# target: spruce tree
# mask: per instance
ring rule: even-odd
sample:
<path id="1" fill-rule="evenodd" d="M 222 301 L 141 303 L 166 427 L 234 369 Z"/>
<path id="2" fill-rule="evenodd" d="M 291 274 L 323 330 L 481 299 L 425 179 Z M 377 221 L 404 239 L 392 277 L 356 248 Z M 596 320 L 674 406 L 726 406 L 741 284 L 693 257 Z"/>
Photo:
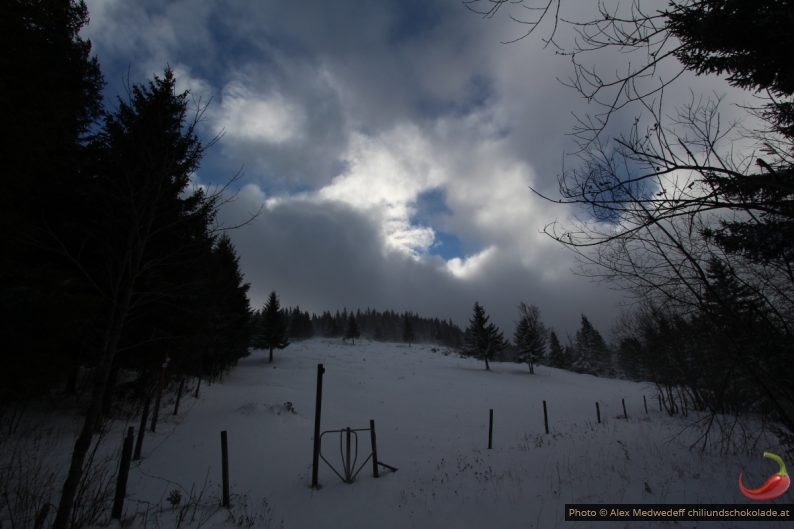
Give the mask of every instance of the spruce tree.
<path id="1" fill-rule="evenodd" d="M 518 361 L 528 363 L 530 373 L 534 375 L 534 363 L 544 356 L 546 348 L 546 330 L 540 319 L 540 312 L 537 306 L 531 305 L 527 305 L 522 302 L 519 306 L 520 319 L 517 325 L 514 335 L 514 343 L 518 348 L 519 352 L 517 357 Z"/>
<path id="2" fill-rule="evenodd" d="M 258 347 L 269 349 L 269 362 L 273 363 L 273 349 L 283 349 L 289 345 L 287 334 L 288 321 L 280 307 L 277 294 L 273 290 L 269 296 L 268 300 L 261 311 L 257 338 L 255 344 Z"/>
<path id="3" fill-rule="evenodd" d="M 91 43 L 79 36 L 89 17 L 84 2 L 61 0 L 9 0 L 3 3 L 0 30 L 0 96 L 3 103 L 3 126 L 0 135 L 0 157 L 2 161 L 3 187 L 0 197 L 0 245 L 4 249 L 0 264 L 0 328 L 3 338 L 3 350 L 0 354 L 0 405 L 50 392 L 68 372 L 72 391 L 80 363 L 96 360 L 83 345 L 94 340 L 91 323 L 102 313 L 100 297 L 63 249 L 73 251 L 85 242 L 85 222 L 94 213 L 85 197 L 92 157 L 86 147 L 91 125 L 100 117 L 103 80 L 97 60 L 91 56 Z"/>
<path id="4" fill-rule="evenodd" d="M 91 217 L 80 251 L 68 254 L 79 266 L 79 271 L 102 299 L 102 312 L 93 323 L 101 330 L 95 344 L 96 366 L 91 396 L 82 429 L 76 442 L 54 525 L 57 529 L 64 529 L 68 522 L 92 436 L 100 420 L 104 399 L 122 350 L 129 350 L 163 338 L 176 345 L 180 341 L 175 331 L 189 327 L 191 291 L 197 287 L 196 256 L 206 255 L 208 227 L 215 214 L 217 202 L 199 190 L 189 191 L 190 177 L 198 167 L 204 148 L 195 133 L 196 121 L 187 117 L 187 93 L 176 94 L 174 74 L 168 69 L 163 77 L 131 88 L 128 100 L 118 100 L 118 110 L 105 115 L 103 126 L 92 143 L 95 163 L 86 194 L 91 196 Z"/>
<path id="5" fill-rule="evenodd" d="M 355 343 L 355 339 L 360 337 L 360 333 L 357 322 L 355 316 L 351 313 L 348 318 L 347 323 L 347 327 L 344 336 L 344 340 L 350 339 L 354 345 Z"/>
<path id="6" fill-rule="evenodd" d="M 198 301 L 205 316 L 205 326 L 195 336 L 203 342 L 204 355 L 217 370 L 226 367 L 247 354 L 252 330 L 250 325 L 251 313 L 247 292 L 250 286 L 243 281 L 243 276 L 239 266 L 239 259 L 230 238 L 224 233 L 213 246 L 205 281 L 205 286 Z M 186 368 L 193 373 L 197 371 L 195 364 Z M 196 363 L 194 358 L 189 358 L 192 363 Z M 202 347 L 201 343 L 194 347 Z"/>
<path id="7" fill-rule="evenodd" d="M 403 319 L 403 330 L 402 335 L 403 341 L 408 343 L 410 348 L 412 342 L 414 341 L 415 337 L 411 321 L 411 316 L 408 314 L 406 314 Z"/>
<path id="8" fill-rule="evenodd" d="M 581 316 L 581 327 L 577 332 L 574 347 L 576 357 L 575 358 L 572 367 L 577 371 L 591 374 L 604 373 L 610 366 L 610 352 L 600 333 L 595 329 L 583 313 Z"/>
<path id="9" fill-rule="evenodd" d="M 507 345 L 501 332 L 494 324 L 489 322 L 489 316 L 486 315 L 485 309 L 476 301 L 473 308 L 473 315 L 465 332 L 464 345 L 464 353 L 481 358 L 485 361 L 485 369 L 490 371 L 490 366 L 489 362 L 497 353 L 502 351 Z"/>

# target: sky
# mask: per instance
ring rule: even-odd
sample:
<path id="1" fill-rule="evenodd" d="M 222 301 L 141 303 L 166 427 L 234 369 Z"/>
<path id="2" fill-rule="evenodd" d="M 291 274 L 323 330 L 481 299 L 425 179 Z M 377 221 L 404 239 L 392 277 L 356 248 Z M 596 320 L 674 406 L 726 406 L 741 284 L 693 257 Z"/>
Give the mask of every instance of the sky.
<path id="1" fill-rule="evenodd" d="M 204 141 L 217 137 L 193 180 L 202 185 L 218 186 L 239 173 L 235 197 L 219 212 L 220 225 L 235 226 L 259 212 L 253 221 L 229 233 L 237 249 L 253 307 L 259 308 L 273 289 L 283 304 L 315 312 L 345 308 L 408 310 L 466 325 L 477 300 L 508 337 L 513 335 L 520 301 L 539 306 L 543 320 L 563 337 L 574 334 L 583 313 L 606 335 L 627 301 L 625 293 L 577 274 L 574 255 L 541 232 L 554 220 L 566 225 L 583 212 L 536 197 L 529 186 L 555 196 L 558 177 L 574 147 L 570 135 L 576 113 L 588 112 L 585 101 L 559 81 L 571 75 L 570 61 L 534 37 L 505 45 L 525 30 L 506 11 L 491 19 L 473 13 L 458 0 L 304 1 L 299 2 L 187 0 L 87 0 L 91 21 L 84 30 L 103 69 L 108 103 L 125 94 L 127 84 L 143 82 L 171 66 L 181 90 L 190 90 L 193 103 L 206 106 L 201 127 Z"/>

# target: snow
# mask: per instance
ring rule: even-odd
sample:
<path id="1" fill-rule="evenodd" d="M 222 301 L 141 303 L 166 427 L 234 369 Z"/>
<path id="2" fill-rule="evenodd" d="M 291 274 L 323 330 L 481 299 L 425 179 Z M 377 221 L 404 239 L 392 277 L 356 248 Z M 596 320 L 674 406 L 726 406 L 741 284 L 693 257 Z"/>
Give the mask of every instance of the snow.
<path id="1" fill-rule="evenodd" d="M 266 352 L 257 351 L 243 360 L 218 384 L 202 384 L 200 399 L 184 396 L 179 416 L 171 416 L 172 404 L 164 402 L 157 434 L 147 433 L 141 461 L 132 463 L 122 526 L 135 529 L 147 527 L 366 528 L 496 527 L 519 528 L 588 527 L 587 523 L 564 522 L 565 503 L 751 503 L 740 494 L 736 482 L 741 471 L 747 483 L 760 483 L 771 473 L 760 453 L 779 448 L 766 439 L 748 453 L 690 450 L 689 445 L 699 437 L 696 429 L 686 427 L 696 418 L 669 417 L 659 412 L 654 389 L 646 384 L 581 375 L 538 365 L 532 376 L 525 365 L 494 362 L 487 372 L 482 363 L 432 346 L 315 340 L 292 344 L 268 364 Z M 376 422 L 379 459 L 399 469 L 374 479 L 368 462 L 352 485 L 343 483 L 321 460 L 319 474 L 320 490 L 310 488 L 317 366 L 324 363 L 322 429 L 368 428 L 370 418 Z M 231 510 L 220 508 L 221 486 L 220 431 L 228 431 Z M 339 434 L 325 434 L 322 453 L 333 464 L 340 466 Z M 105 440 L 117 450 L 127 426 L 138 426 L 135 420 L 117 423 Z M 369 454 L 369 432 L 359 432 L 358 467 Z M 696 522 L 650 522 L 642 527 L 692 527 Z M 494 409 L 493 450 L 487 449 L 489 409 Z M 542 401 L 548 404 L 550 434 L 544 432 Z M 599 522 L 601 528 L 631 527 L 633 522 Z M 600 402 L 602 425 L 596 422 L 595 401 Z M 175 490 L 181 498 L 175 506 L 168 500 Z M 621 399 L 625 399 L 629 418 L 624 420 Z M 65 442 L 62 457 L 67 459 L 70 442 Z M 649 414 L 643 410 L 643 395 L 648 399 Z M 766 521 L 763 527 L 783 527 Z"/>

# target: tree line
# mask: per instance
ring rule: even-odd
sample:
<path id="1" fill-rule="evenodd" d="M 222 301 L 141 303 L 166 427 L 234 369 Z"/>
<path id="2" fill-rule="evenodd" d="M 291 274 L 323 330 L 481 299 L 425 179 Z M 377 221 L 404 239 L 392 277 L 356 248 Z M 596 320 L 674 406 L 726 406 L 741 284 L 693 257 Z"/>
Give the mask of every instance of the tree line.
<path id="1" fill-rule="evenodd" d="M 421 317 L 412 312 L 379 311 L 371 309 L 351 311 L 324 312 L 319 316 L 295 307 L 282 308 L 275 290 L 260 310 L 254 311 L 252 318 L 252 345 L 269 351 L 269 361 L 273 362 L 273 351 L 286 348 L 291 341 L 308 339 L 313 337 L 340 338 L 355 343 L 355 339 L 362 337 L 375 341 L 414 343 L 419 342 L 439 344 L 458 350 L 462 355 L 476 357 L 484 361 L 486 370 L 490 369 L 490 361 L 510 361 L 527 364 L 531 375 L 538 363 L 582 373 L 613 376 L 621 373 L 618 356 L 584 315 L 574 338 L 568 338 L 566 345 L 562 345 L 555 331 L 546 327 L 542 320 L 539 307 L 521 302 L 518 307 L 519 318 L 511 341 L 506 340 L 502 332 L 490 319 L 482 305 L 475 301 L 472 316 L 465 331 L 450 321 Z"/>
<path id="2" fill-rule="evenodd" d="M 527 364 L 530 374 L 534 374 L 534 365 L 540 364 L 581 373 L 609 376 L 615 376 L 621 373 L 613 347 L 610 347 L 584 314 L 574 338 L 568 337 L 566 344 L 562 344 L 555 330 L 546 326 L 541 319 L 540 309 L 536 306 L 522 302 L 518 307 L 518 318 L 511 341 L 505 339 L 504 334 L 490 319 L 480 302 L 475 302 L 469 324 L 465 330 L 461 353 L 466 356 L 476 357 L 484 361 L 486 370 L 490 370 L 490 361 L 509 361 Z"/>
<path id="3" fill-rule="evenodd" d="M 677 0 L 660 5 L 634 0 L 618 4 L 598 3 L 595 14 L 564 19 L 559 15 L 562 0 L 474 0 L 469 7 L 490 18 L 507 9 L 524 30 L 519 39 L 539 34 L 559 52 L 571 58 L 573 72 L 568 84 L 591 104 L 587 115 L 578 116 L 572 135 L 579 140 L 576 158 L 559 178 L 560 197 L 541 197 L 587 211 L 584 221 L 569 227 L 549 223 L 546 233 L 578 254 L 587 274 L 610 281 L 635 295 L 641 303 L 618 324 L 618 362 L 628 375 L 657 382 L 670 414 L 693 407 L 709 412 L 704 445 L 715 428 L 726 440 L 737 430 L 736 422 L 746 415 L 762 416 L 789 446 L 794 445 L 794 388 L 786 376 L 794 354 L 794 75 L 789 51 L 794 48 L 794 4 L 780 0 Z M 723 116 L 721 95 L 693 93 L 689 102 L 669 104 L 668 93 L 687 76 L 708 74 L 721 77 L 747 95 L 746 103 L 733 107 L 730 119 Z M 623 67 L 599 70 L 603 55 L 623 58 Z M 574 37 L 569 45 L 563 41 L 568 34 Z M 615 124 L 630 124 L 621 131 Z"/>
<path id="4" fill-rule="evenodd" d="M 463 331 L 450 320 L 423 317 L 407 310 L 401 313 L 390 310 L 381 311 L 372 309 L 349 311 L 345 308 L 333 312 L 325 311 L 320 314 L 310 313 L 297 306 L 282 308 L 276 293 L 272 292 L 261 309 L 254 311 L 252 319 L 253 346 L 269 349 L 271 343 L 309 339 L 314 337 L 335 338 L 354 340 L 361 337 L 375 341 L 415 343 L 432 343 L 455 348 L 463 343 Z M 275 333 L 279 339 L 270 338 Z"/>
<path id="5" fill-rule="evenodd" d="M 0 66 L 0 97 L 5 103 L 2 143 L 5 184 L 0 210 L 3 256 L 0 265 L 0 306 L 4 343 L 0 373 L 0 413 L 32 398 L 76 393 L 86 385 L 84 421 L 74 447 L 53 527 L 63 529 L 71 524 L 72 508 L 93 438 L 110 409 L 117 376 L 123 371 L 135 373 L 137 395 L 142 396 L 151 388 L 162 363 L 168 363 L 170 372 L 201 376 L 214 375 L 248 352 L 250 320 L 249 301 L 233 243 L 216 225 L 216 214 L 224 200 L 223 189 L 208 191 L 191 182 L 207 146 L 197 135 L 202 108 L 191 109 L 189 94 L 176 92 L 176 79 L 170 69 L 148 81 L 131 85 L 127 93 L 106 106 L 102 100 L 103 78 L 89 41 L 80 37 L 80 29 L 88 22 L 88 11 L 83 1 L 11 0 L 5 5 L 0 30 L 4 52 Z"/>

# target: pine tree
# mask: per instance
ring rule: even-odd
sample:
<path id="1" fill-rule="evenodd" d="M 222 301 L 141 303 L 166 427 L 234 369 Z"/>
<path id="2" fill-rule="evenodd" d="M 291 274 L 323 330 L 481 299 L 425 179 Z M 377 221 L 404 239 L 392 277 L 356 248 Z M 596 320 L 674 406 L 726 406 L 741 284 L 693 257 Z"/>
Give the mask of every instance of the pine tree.
<path id="1" fill-rule="evenodd" d="M 96 368 L 90 402 L 81 432 L 77 440 L 54 524 L 59 529 L 66 527 L 93 433 L 100 419 L 108 389 L 119 360 L 131 358 L 118 354 L 160 339 L 172 346 L 185 343 L 178 336 L 179 329 L 189 328 L 191 292 L 199 286 L 195 258 L 208 255 L 208 227 L 216 212 L 217 202 L 199 190 L 189 191 L 190 177 L 198 167 L 204 148 L 195 133 L 196 121 L 187 120 L 187 93 L 176 94 L 174 74 L 168 69 L 163 77 L 132 87 L 128 101 L 119 100 L 117 111 L 105 114 L 103 126 L 92 142 L 95 166 L 85 194 L 91 198 L 91 218 L 79 251 L 68 253 L 103 301 L 102 312 L 93 323 L 102 331 L 95 339 Z"/>
<path id="2" fill-rule="evenodd" d="M 522 302 L 519 306 L 520 319 L 517 325 L 514 335 L 514 342 L 519 350 L 517 361 L 528 363 L 530 373 L 534 375 L 534 363 L 545 355 L 546 345 L 546 329 L 540 319 L 540 310 L 534 305 L 527 305 Z"/>
<path id="3" fill-rule="evenodd" d="M 344 340 L 352 339 L 352 343 L 355 344 L 355 339 L 360 337 L 360 332 L 355 317 L 351 312 L 347 321 L 347 326 L 344 337 Z"/>
<path id="4" fill-rule="evenodd" d="M 489 322 L 489 316 L 486 315 L 485 309 L 476 301 L 473 308 L 473 315 L 465 332 L 464 345 L 464 353 L 484 359 L 486 370 L 490 370 L 489 362 L 497 353 L 502 351 L 507 345 L 502 334 L 494 324 Z"/>
<path id="5" fill-rule="evenodd" d="M 27 399 L 37 394 L 48 394 L 69 373 L 73 390 L 79 364 L 96 360 L 83 345 L 94 340 L 92 322 L 102 313 L 101 300 L 88 281 L 61 251 L 62 246 L 73 250 L 82 243 L 86 232 L 85 221 L 94 213 L 84 197 L 92 155 L 85 149 L 91 125 L 100 117 L 103 80 L 96 57 L 91 57 L 91 43 L 79 36 L 89 17 L 84 2 L 57 0 L 10 0 L 3 2 L 0 31 L 0 94 L 3 104 L 3 126 L 0 135 L 0 157 L 2 161 L 3 187 L 0 197 L 0 242 L 4 252 L 0 262 L 0 324 L 4 350 L 0 355 L 0 404 Z"/>
<path id="6" fill-rule="evenodd" d="M 572 367 L 577 371 L 591 374 L 604 373 L 610 366 L 610 352 L 605 342 L 599 332 L 594 328 L 585 315 L 581 315 L 581 327 L 577 332 L 574 347 L 576 357 Z"/>
<path id="7" fill-rule="evenodd" d="M 204 332 L 196 335 L 206 343 L 205 357 L 214 357 L 212 364 L 219 370 L 228 366 L 240 358 L 248 354 L 248 349 L 251 338 L 251 311 L 247 293 L 249 286 L 243 279 L 239 266 L 239 258 L 229 235 L 223 234 L 214 246 L 205 281 L 206 287 L 203 289 L 206 295 L 199 301 L 209 317 Z"/>
<path id="8" fill-rule="evenodd" d="M 288 323 L 284 313 L 280 308 L 279 302 L 275 291 L 270 293 L 268 300 L 261 311 L 258 334 L 255 344 L 258 347 L 269 349 L 269 362 L 272 363 L 273 359 L 273 349 L 283 349 L 289 345 L 287 334 L 287 327 Z"/>
<path id="9" fill-rule="evenodd" d="M 408 343 L 410 348 L 412 342 L 414 341 L 415 337 L 411 321 L 411 316 L 407 312 L 403 319 L 403 330 L 402 335 L 403 341 Z"/>

